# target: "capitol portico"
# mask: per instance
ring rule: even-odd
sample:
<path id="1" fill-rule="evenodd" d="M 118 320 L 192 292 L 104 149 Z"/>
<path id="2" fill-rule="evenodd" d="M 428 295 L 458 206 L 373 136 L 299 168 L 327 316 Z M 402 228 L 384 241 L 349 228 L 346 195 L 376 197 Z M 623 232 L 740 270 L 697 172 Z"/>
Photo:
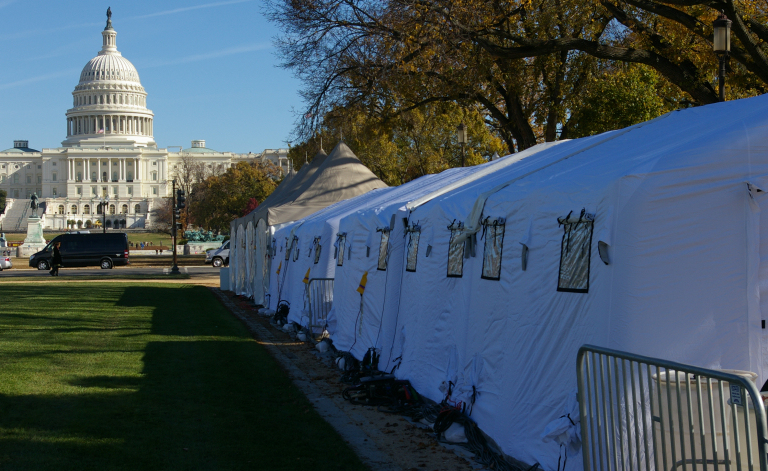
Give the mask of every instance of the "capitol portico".
<path id="1" fill-rule="evenodd" d="M 153 135 L 154 114 L 147 107 L 147 96 L 134 66 L 117 50 L 116 37 L 110 18 L 102 34 L 102 49 L 84 67 L 73 93 L 73 107 L 66 111 L 66 138 L 58 148 L 30 149 L 27 140 L 14 140 L 14 147 L 0 152 L 0 189 L 6 190 L 10 204 L 2 223 L 5 230 L 13 231 L 18 223 L 14 217 L 35 192 L 45 204 L 44 227 L 51 229 L 66 229 L 68 221 L 79 221 L 83 228 L 102 220 L 100 201 L 109 196 L 106 219 L 110 227 L 152 228 L 152 210 L 171 194 L 172 178 L 182 174 L 185 167 L 196 165 L 208 174 L 220 173 L 241 161 L 271 161 L 286 173 L 291 170 L 287 149 L 268 149 L 258 153 L 239 154 L 208 149 L 204 140 L 194 140 L 189 148 L 170 151 L 166 148 L 158 148 Z"/>

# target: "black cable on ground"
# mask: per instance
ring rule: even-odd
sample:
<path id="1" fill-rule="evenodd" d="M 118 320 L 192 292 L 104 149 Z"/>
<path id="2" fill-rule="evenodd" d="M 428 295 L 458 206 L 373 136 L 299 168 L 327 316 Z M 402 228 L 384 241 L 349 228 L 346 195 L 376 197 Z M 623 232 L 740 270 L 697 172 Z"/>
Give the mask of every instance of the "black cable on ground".
<path id="1" fill-rule="evenodd" d="M 472 452 L 479 463 L 498 471 L 534 471 L 539 467 L 538 462 L 530 467 L 522 463 L 512 463 L 494 446 L 488 440 L 476 424 L 461 410 L 446 402 L 437 403 L 419 395 L 407 380 L 396 380 L 394 376 L 377 372 L 381 377 L 372 376 L 356 378 L 351 374 L 349 379 L 356 380 L 354 385 L 345 389 L 342 394 L 344 398 L 354 404 L 373 406 L 382 412 L 406 416 L 417 422 L 423 421 L 431 423 L 439 441 L 461 446 Z M 455 443 L 445 440 L 444 434 L 453 423 L 461 424 L 468 443 Z"/>

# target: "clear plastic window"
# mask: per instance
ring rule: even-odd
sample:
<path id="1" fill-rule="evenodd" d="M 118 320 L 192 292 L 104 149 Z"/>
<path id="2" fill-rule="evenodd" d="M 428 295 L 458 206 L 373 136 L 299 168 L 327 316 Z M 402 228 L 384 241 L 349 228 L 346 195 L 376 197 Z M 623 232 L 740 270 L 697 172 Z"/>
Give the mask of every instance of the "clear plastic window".
<path id="1" fill-rule="evenodd" d="M 503 242 L 505 231 L 505 218 L 492 219 L 488 218 L 483 223 L 483 236 L 485 240 L 484 244 L 482 273 L 481 278 L 492 280 L 500 280 L 500 275 L 502 258 Z"/>
<path id="2" fill-rule="evenodd" d="M 321 254 L 322 246 L 320 243 L 320 237 L 316 237 L 314 243 L 315 247 L 314 248 L 314 264 L 316 264 L 319 262 Z"/>
<path id="3" fill-rule="evenodd" d="M 388 246 L 390 234 L 388 227 L 383 229 L 379 229 L 381 232 L 381 240 L 379 249 L 378 264 L 378 270 L 384 271 L 387 269 L 388 255 Z"/>
<path id="4" fill-rule="evenodd" d="M 343 266 L 344 261 L 345 253 L 346 233 L 342 233 L 337 235 L 338 238 L 337 243 L 337 266 Z"/>
<path id="5" fill-rule="evenodd" d="M 449 244 L 447 275 L 449 277 L 463 277 L 463 267 L 464 251 L 465 245 L 464 241 L 459 242 L 455 239 L 462 233 L 463 223 L 458 223 L 447 227 L 451 230 L 451 236 Z"/>
<path id="6" fill-rule="evenodd" d="M 406 271 L 415 272 L 417 264 L 418 247 L 421 233 L 419 225 L 415 225 L 408 229 L 409 234 L 409 238 L 407 250 L 407 256 Z"/>
<path id="7" fill-rule="evenodd" d="M 294 236 L 292 245 L 293 253 L 293 260 L 294 262 L 298 260 L 300 250 L 298 237 Z"/>
<path id="8" fill-rule="evenodd" d="M 559 224 L 563 226 L 564 231 L 561 243 L 561 253 L 558 286 L 557 291 L 588 293 L 589 283 L 592 233 L 594 225 L 594 215 L 588 214 L 583 209 L 578 217 L 569 215 L 563 218 L 558 218 Z"/>

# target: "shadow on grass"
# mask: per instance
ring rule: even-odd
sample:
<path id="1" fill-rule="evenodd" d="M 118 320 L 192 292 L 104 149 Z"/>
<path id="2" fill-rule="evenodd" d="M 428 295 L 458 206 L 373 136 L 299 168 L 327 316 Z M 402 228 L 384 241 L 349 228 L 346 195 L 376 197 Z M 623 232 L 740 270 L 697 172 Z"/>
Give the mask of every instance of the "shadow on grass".
<path id="1" fill-rule="evenodd" d="M 311 406 L 270 357 L 218 303 L 212 295 L 170 296 L 166 287 L 127 287 L 115 303 L 116 315 L 124 308 L 142 306 L 153 307 L 149 337 L 164 336 L 160 341 L 148 341 L 143 351 L 142 368 L 136 375 L 82 376 L 67 379 L 65 383 L 83 390 L 68 394 L 0 394 L 0 470 L 74 469 L 81 470 L 127 469 L 158 470 L 210 469 L 215 470 L 262 469 L 277 470 L 305 469 L 322 470 L 365 469 L 329 426 L 312 410 Z"/>

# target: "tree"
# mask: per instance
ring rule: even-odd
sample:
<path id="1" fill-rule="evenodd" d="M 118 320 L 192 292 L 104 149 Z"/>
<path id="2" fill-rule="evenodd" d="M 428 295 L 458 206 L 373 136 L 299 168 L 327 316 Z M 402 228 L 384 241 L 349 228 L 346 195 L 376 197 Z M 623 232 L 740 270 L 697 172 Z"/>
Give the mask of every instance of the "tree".
<path id="1" fill-rule="evenodd" d="M 255 199 L 257 198 L 250 198 L 245 208 L 242 213 L 242 217 L 248 214 L 257 208 L 260 202 Z"/>
<path id="2" fill-rule="evenodd" d="M 564 130 L 563 135 L 574 138 L 597 134 L 617 127 L 622 128 L 652 119 L 675 108 L 674 104 L 666 102 L 656 91 L 666 84 L 654 70 L 634 64 L 626 64 L 618 63 L 612 71 L 601 76 L 590 78 L 594 82 L 580 99 L 579 105 L 574 107 L 573 115 L 568 122 L 568 128 Z"/>
<path id="3" fill-rule="evenodd" d="M 186 153 L 181 156 L 173 171 L 173 178 L 176 182 L 176 188 L 184 190 L 186 195 L 191 195 L 195 184 L 203 181 L 210 176 L 216 175 L 220 175 L 226 171 L 226 164 L 211 164 L 207 165 L 203 162 L 198 161 L 193 154 Z M 186 227 L 186 223 L 190 220 L 190 201 L 182 212 L 182 218 L 185 224 L 181 227 Z M 169 218 L 168 222 L 169 228 L 171 223 Z"/>
<path id="4" fill-rule="evenodd" d="M 228 230 L 230 222 L 234 219 L 242 216 L 242 212 L 251 198 L 261 202 L 274 190 L 281 175 L 281 170 L 272 163 L 268 162 L 240 162 L 219 176 L 211 176 L 195 185 L 189 199 L 190 215 L 196 222 L 200 226 L 210 230 L 223 231 Z"/>
<path id="5" fill-rule="evenodd" d="M 457 141 L 456 127 L 463 122 L 470 128 L 468 134 L 470 141 L 466 148 L 466 165 L 473 165 L 487 161 L 495 153 L 504 153 L 504 144 L 485 124 L 485 115 L 477 108 L 463 108 L 452 102 L 435 102 L 397 115 L 387 120 L 371 117 L 363 110 L 354 107 L 334 110 L 325 116 L 323 129 L 311 139 L 300 143 L 291 149 L 290 156 L 293 161 L 294 168 L 301 168 L 308 156 L 316 155 L 321 141 L 329 148 L 335 146 L 341 136 L 362 162 L 383 181 L 390 185 L 399 185 L 424 175 L 439 172 L 448 168 L 459 166 L 461 162 L 461 148 Z"/>
<path id="6" fill-rule="evenodd" d="M 439 101 L 481 106 L 487 115 L 488 125 L 500 135 L 512 152 L 567 135 L 570 119 L 584 107 L 600 105 L 598 101 L 581 100 L 581 95 L 595 95 L 601 84 L 594 79 L 623 73 L 618 63 L 632 63 L 646 74 L 655 74 L 655 93 L 663 98 L 668 108 L 716 102 L 714 79 L 716 56 L 711 52 L 712 22 L 718 9 L 724 9 L 735 23 L 732 56 L 737 62 L 729 81 L 730 96 L 748 96 L 764 92 L 766 80 L 765 40 L 767 36 L 765 5 L 750 2 L 735 4 L 731 1 L 669 0 L 665 3 L 648 0 L 628 0 L 620 4 L 605 0 L 534 0 L 523 2 L 486 2 L 463 0 L 394 0 L 386 2 L 363 0 L 274 0 L 268 3 L 269 17 L 285 31 L 277 43 L 285 67 L 293 70 L 304 83 L 302 94 L 308 109 L 297 124 L 297 134 L 307 141 L 330 110 L 361 106 L 371 116 L 386 118 Z M 647 109 L 627 108 L 617 121 L 602 120 L 602 131 L 647 118 Z M 632 84 L 617 78 L 615 85 Z"/>
<path id="7" fill-rule="evenodd" d="M 172 197 L 166 197 L 154 200 L 161 202 L 154 205 L 151 211 L 153 224 L 153 229 L 166 234 L 172 234 L 173 215 L 172 215 L 174 207 Z"/>
<path id="8" fill-rule="evenodd" d="M 7 192 L 4 190 L 0 190 L 0 214 L 4 213 L 6 208 L 6 204 Z"/>

